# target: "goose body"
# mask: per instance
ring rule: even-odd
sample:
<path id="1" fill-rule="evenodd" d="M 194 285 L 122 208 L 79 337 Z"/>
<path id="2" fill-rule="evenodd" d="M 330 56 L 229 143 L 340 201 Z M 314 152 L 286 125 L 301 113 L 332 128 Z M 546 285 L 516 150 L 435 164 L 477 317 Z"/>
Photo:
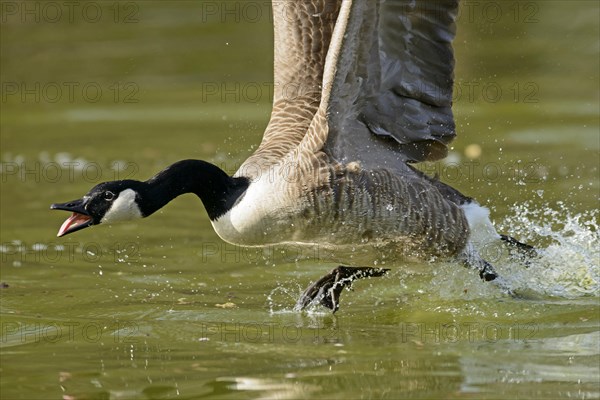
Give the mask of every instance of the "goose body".
<path id="1" fill-rule="evenodd" d="M 51 207 L 74 212 L 58 231 L 60 236 L 97 224 L 148 216 L 182 193 L 194 193 L 202 200 L 217 234 L 225 241 L 244 246 L 261 246 L 285 243 L 315 245 L 347 251 L 348 247 L 384 247 L 405 258 L 455 257 L 477 268 L 484 279 L 491 280 L 497 277 L 490 265 L 479 257 L 473 242 L 484 240 L 476 232 L 484 232 L 486 241 L 500 239 L 489 220 L 487 210 L 449 186 L 414 169 L 413 163 L 438 160 L 447 155 L 447 146 L 456 135 L 451 106 L 454 62 L 452 47 L 459 1 L 403 0 L 372 1 L 368 0 L 273 1 L 275 60 L 273 111 L 260 146 L 231 177 L 212 164 L 196 160 L 179 161 L 147 181 L 115 181 L 99 184 L 81 199 Z M 335 272 L 335 282 L 382 273 L 363 269 L 354 274 L 346 268 Z M 336 309 L 339 290 L 329 289 L 334 295 L 323 303 Z M 520 243 L 510 237 L 509 244 Z M 309 288 L 316 294 L 324 291 Z"/>
<path id="2" fill-rule="evenodd" d="M 418 174 L 408 182 L 386 170 L 363 170 L 356 164 L 337 168 L 330 165 L 323 171 L 319 170 L 312 171 L 314 177 L 310 182 L 323 182 L 308 190 L 296 184 L 295 179 L 272 179 L 273 174 L 268 174 L 251 183 L 244 194 L 228 212 L 211 222 L 215 230 L 224 241 L 245 246 L 257 246 L 287 243 L 314 245 L 330 248 L 340 247 L 344 251 L 351 246 L 375 247 L 393 244 L 403 250 L 403 257 L 407 256 L 406 251 L 411 251 L 411 256 L 421 255 L 429 259 L 431 255 L 446 256 L 455 254 L 464 248 L 469 234 L 469 227 L 464 213 L 460 206 L 446 200 L 434 186 L 426 180 L 417 179 Z M 278 171 L 285 176 L 288 171 Z"/>

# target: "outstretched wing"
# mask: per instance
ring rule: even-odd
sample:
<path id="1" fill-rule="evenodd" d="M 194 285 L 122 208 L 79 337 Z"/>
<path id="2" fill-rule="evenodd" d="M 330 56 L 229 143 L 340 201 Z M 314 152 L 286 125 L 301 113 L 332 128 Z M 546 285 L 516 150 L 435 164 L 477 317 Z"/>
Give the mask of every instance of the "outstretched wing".
<path id="1" fill-rule="evenodd" d="M 274 31 L 274 96 L 271 117 L 258 150 L 245 162 L 246 168 L 245 174 L 252 174 L 252 170 L 267 166 L 278 161 L 298 145 L 304 137 L 313 118 L 321 103 L 323 74 L 327 53 L 341 4 L 341 0 L 272 0 Z"/>
<path id="2" fill-rule="evenodd" d="M 408 162 L 440 159 L 446 155 L 446 146 L 456 135 L 451 107 L 454 63 L 451 43 L 454 37 L 458 0 L 273 0 L 274 37 L 275 47 L 274 102 L 271 117 L 258 150 L 244 164 L 244 168 L 254 164 L 257 168 L 245 168 L 245 174 L 249 175 L 280 160 L 286 155 L 324 151 L 340 162 L 359 161 L 366 167 L 397 166 L 399 161 Z"/>
<path id="3" fill-rule="evenodd" d="M 325 116 L 327 127 L 313 126 L 308 135 L 325 135 L 324 150 L 341 162 L 358 161 L 365 165 L 379 166 L 401 162 L 412 162 L 441 159 L 447 154 L 447 145 L 455 136 L 455 126 L 451 108 L 452 98 L 454 59 L 451 43 L 455 35 L 455 22 L 459 0 L 388 0 L 381 2 L 365 0 L 343 0 L 323 73 L 325 85 L 320 106 Z"/>

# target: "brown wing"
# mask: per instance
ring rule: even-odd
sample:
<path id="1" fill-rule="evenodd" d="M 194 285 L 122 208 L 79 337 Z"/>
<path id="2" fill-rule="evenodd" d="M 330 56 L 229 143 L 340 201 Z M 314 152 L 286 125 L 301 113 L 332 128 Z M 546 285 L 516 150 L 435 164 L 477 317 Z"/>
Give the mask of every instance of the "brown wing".
<path id="1" fill-rule="evenodd" d="M 255 168 L 248 168 L 248 163 L 264 167 L 280 160 L 286 154 L 297 147 L 306 134 L 309 126 L 321 102 L 324 66 L 331 38 L 341 3 L 337 0 L 274 0 L 272 4 L 274 28 L 274 97 L 271 117 L 258 150 L 245 162 L 247 175 Z"/>
<path id="2" fill-rule="evenodd" d="M 359 161 L 366 167 L 398 166 L 398 162 L 433 160 L 446 156 L 446 145 L 456 136 L 451 106 L 454 61 L 451 43 L 454 36 L 458 0 L 299 0 L 273 1 L 275 44 L 275 89 L 272 115 L 259 148 L 245 163 L 267 166 L 278 161 L 287 154 L 296 153 L 292 158 L 322 150 L 341 162 Z"/>

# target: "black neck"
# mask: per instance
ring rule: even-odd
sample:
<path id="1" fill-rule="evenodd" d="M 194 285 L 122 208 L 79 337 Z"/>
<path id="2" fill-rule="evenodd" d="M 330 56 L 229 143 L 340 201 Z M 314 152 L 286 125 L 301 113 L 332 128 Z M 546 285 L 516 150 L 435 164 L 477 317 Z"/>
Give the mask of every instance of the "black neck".
<path id="1" fill-rule="evenodd" d="M 164 206 L 173 199 L 185 193 L 194 193 L 201 199 L 211 220 L 215 220 L 232 208 L 236 201 L 245 191 L 250 181 L 246 178 L 232 178 L 215 165 L 201 160 L 182 160 L 171 165 L 144 183 L 143 188 L 140 192 L 140 199 L 139 203 L 144 216 L 148 216 Z"/>

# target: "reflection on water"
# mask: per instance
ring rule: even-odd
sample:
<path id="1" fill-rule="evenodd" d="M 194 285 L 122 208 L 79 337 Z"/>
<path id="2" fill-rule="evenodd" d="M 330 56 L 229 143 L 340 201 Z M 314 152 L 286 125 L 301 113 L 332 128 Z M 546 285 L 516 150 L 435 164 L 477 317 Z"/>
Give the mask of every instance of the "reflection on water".
<path id="1" fill-rule="evenodd" d="M 310 397 L 311 393 L 318 391 L 319 387 L 315 386 L 298 384 L 292 380 L 278 382 L 271 379 L 262 379 L 242 377 L 234 378 L 219 378 L 212 382 L 207 383 L 206 386 L 214 389 L 210 395 L 219 395 L 230 396 L 234 394 L 233 392 L 257 392 L 259 398 L 295 399 L 300 398 Z M 288 378 L 294 378 L 293 375 Z"/>
<path id="2" fill-rule="evenodd" d="M 298 254 L 295 248 L 249 251 L 222 243 L 213 231 L 197 199 L 183 196 L 152 217 L 137 224 L 93 228 L 63 239 L 54 238 L 63 216 L 47 211 L 50 203 L 77 197 L 97 182 L 115 179 L 146 179 L 175 160 L 193 158 L 212 160 L 232 173 L 258 144 L 270 111 L 270 90 L 249 93 L 246 88 L 272 89 L 271 21 L 215 14 L 208 8 L 225 2 L 170 2 L 101 3 L 104 18 L 94 24 L 77 16 L 74 22 L 21 19 L 19 1 L 15 12 L 3 8 L 0 42 L 2 83 L 0 192 L 1 398 L 86 398 L 206 398 L 597 398 L 600 259 L 598 208 L 598 114 L 598 3 L 587 1 L 517 2 L 464 2 L 458 26 L 455 110 L 459 135 L 446 162 L 421 166 L 491 208 L 498 230 L 537 246 L 539 258 L 525 261 L 502 248 L 486 247 L 487 256 L 524 298 L 511 298 L 457 263 L 399 264 L 389 276 L 355 283 L 354 290 L 342 293 L 342 308 L 334 315 L 320 310 L 300 314 L 291 311 L 300 290 L 335 266 L 312 254 Z M 51 88 L 67 88 L 71 81 L 78 85 L 72 95 L 53 99 Z M 266 4 L 228 2 L 228 7 L 256 6 L 267 15 Z M 97 86 L 103 95 L 96 100 L 79 89 Z M 488 14 L 500 6 L 500 16 Z M 128 15 L 137 21 L 123 23 Z"/>

